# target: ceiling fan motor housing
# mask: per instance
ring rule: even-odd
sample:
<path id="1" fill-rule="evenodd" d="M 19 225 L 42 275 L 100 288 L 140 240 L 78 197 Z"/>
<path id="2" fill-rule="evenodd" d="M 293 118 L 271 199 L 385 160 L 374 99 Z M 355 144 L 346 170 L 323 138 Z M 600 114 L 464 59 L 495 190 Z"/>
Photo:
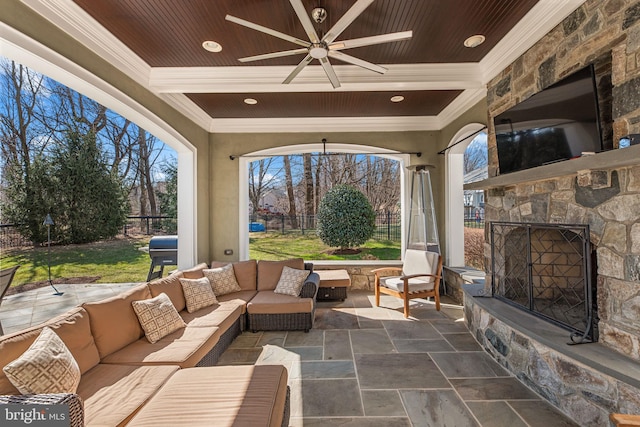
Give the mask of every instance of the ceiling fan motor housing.
<path id="1" fill-rule="evenodd" d="M 320 24 L 324 22 L 327 16 L 327 10 L 323 8 L 319 7 L 313 9 L 311 14 L 312 18 L 316 23 Z"/>

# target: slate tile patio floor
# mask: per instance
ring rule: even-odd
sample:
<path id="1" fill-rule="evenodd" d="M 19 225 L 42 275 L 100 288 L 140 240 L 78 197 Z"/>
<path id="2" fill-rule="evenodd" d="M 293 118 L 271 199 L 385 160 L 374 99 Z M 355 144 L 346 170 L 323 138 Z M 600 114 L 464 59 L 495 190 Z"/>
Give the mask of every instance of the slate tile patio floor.
<path id="1" fill-rule="evenodd" d="M 446 306 L 438 313 L 432 303 L 420 300 L 412 302 L 411 319 L 403 319 L 400 300 L 383 295 L 381 308 L 374 307 L 372 292 L 350 291 L 346 302 L 318 302 L 314 329 L 309 332 L 245 332 L 237 338 L 220 359 L 219 364 L 283 364 L 288 367 L 291 392 L 291 426 L 392 426 L 510 426 L 539 426 L 543 427 L 576 425 L 512 376 L 483 351 L 461 321 L 461 308 Z"/>
<path id="2" fill-rule="evenodd" d="M 462 308 L 444 305 L 441 312 L 436 312 L 433 303 L 412 301 L 411 320 L 403 319 L 400 300 L 387 296 L 382 296 L 382 307 L 374 308 L 372 292 L 350 291 L 346 302 L 318 302 L 314 329 L 309 332 L 245 332 L 235 339 L 218 364 L 283 364 L 288 367 L 291 392 L 291 426 L 350 426 L 354 427 L 435 426 L 463 427 L 468 426 L 535 426 L 548 427 L 576 425 L 511 376 L 484 352 L 462 323 Z M 59 285 L 64 296 L 52 296 L 51 289 L 45 288 L 7 297 L 3 303 L 0 319 L 7 334 L 55 316 L 84 301 L 100 299 L 120 293 L 136 283 L 108 285 Z"/>

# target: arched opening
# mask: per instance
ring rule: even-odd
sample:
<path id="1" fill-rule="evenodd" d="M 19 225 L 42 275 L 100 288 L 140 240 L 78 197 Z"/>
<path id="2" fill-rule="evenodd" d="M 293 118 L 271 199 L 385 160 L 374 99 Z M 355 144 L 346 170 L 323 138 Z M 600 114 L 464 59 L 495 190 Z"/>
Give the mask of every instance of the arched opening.
<path id="1" fill-rule="evenodd" d="M 249 180 L 249 163 L 264 158 L 275 156 L 320 152 L 324 151 L 321 143 L 313 144 L 295 145 L 272 148 L 251 153 L 239 158 L 239 256 L 241 260 L 249 259 Z M 374 147 L 344 144 L 332 144 L 332 152 L 366 154 L 374 152 L 376 156 L 389 158 L 398 161 L 400 166 L 400 182 L 401 194 L 400 201 L 402 216 L 401 229 L 402 241 L 401 252 L 404 253 L 406 241 L 405 234 L 406 215 L 405 202 L 408 198 L 406 185 L 408 174 L 406 167 L 409 161 L 409 155 Z"/>
<path id="2" fill-rule="evenodd" d="M 463 189 L 464 181 L 464 153 L 473 140 L 472 136 L 483 129 L 485 125 L 478 123 L 473 123 L 465 126 L 453 136 L 448 145 L 451 148 L 446 151 L 445 172 L 446 176 L 445 183 L 445 217 L 446 243 L 445 264 L 452 267 L 460 267 L 465 266 L 464 221 L 464 193 Z"/>
<path id="3" fill-rule="evenodd" d="M 0 50 L 4 56 L 51 78 L 96 101 L 140 126 L 177 151 L 178 167 L 178 205 L 189 207 L 178 211 L 178 268 L 187 268 L 196 262 L 197 237 L 196 224 L 196 148 L 173 128 L 145 107 L 132 99 L 124 93 L 61 55 L 8 26 L 0 23 L 2 34 L 0 41 Z"/>

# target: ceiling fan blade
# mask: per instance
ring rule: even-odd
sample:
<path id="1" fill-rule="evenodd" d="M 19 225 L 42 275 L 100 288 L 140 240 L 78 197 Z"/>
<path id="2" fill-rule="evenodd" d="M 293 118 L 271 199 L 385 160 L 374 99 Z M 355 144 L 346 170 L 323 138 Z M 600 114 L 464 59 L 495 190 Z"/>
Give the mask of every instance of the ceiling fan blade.
<path id="1" fill-rule="evenodd" d="M 226 15 L 225 19 L 228 21 L 233 22 L 246 27 L 259 31 L 284 40 L 291 42 L 298 45 L 307 47 L 311 44 L 309 42 L 280 32 L 251 22 L 246 20 L 229 15 Z"/>
<path id="2" fill-rule="evenodd" d="M 341 86 L 337 76 L 335 73 L 333 66 L 332 66 L 327 57 L 326 57 L 318 59 L 320 62 L 334 89 L 339 87 Z"/>
<path id="3" fill-rule="evenodd" d="M 309 53 L 287 77 L 283 82 L 283 84 L 288 84 L 301 72 L 304 67 L 310 63 L 313 59 Z"/>
<path id="4" fill-rule="evenodd" d="M 296 13 L 309 39 L 313 43 L 319 43 L 320 40 L 315 29 L 311 20 L 301 0 L 289 0 Z"/>
<path id="5" fill-rule="evenodd" d="M 333 42 L 367 7 L 375 0 L 358 0 L 336 23 L 327 33 L 323 38 L 322 41 L 328 44 Z"/>
<path id="6" fill-rule="evenodd" d="M 388 70 L 383 67 L 360 59 L 337 51 L 329 51 L 329 56 L 338 60 L 358 66 L 378 73 L 383 74 Z"/>
<path id="7" fill-rule="evenodd" d="M 239 58 L 238 61 L 243 62 L 248 62 L 275 58 L 288 56 L 300 54 L 304 53 L 308 53 L 308 48 L 300 48 L 298 49 L 289 50 L 285 51 L 275 52 L 264 54 L 247 57 Z"/>
<path id="8" fill-rule="evenodd" d="M 399 32 L 380 35 L 340 41 L 332 43 L 328 46 L 329 50 L 333 51 L 366 46 L 371 45 L 386 43 L 410 39 L 412 36 L 412 31 L 402 31 L 404 32 Z"/>

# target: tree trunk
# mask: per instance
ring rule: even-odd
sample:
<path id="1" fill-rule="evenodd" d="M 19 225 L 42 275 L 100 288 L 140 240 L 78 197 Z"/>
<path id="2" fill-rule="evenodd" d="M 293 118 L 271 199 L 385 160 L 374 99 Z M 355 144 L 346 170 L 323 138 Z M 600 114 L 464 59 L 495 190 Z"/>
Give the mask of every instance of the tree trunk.
<path id="1" fill-rule="evenodd" d="M 310 216 L 315 214 L 314 193 L 314 185 L 312 167 L 312 161 L 310 152 L 303 155 L 304 178 L 305 184 L 305 214 L 307 218 L 307 228 L 313 228 L 312 220 Z"/>
<path id="2" fill-rule="evenodd" d="M 288 214 L 290 218 L 292 228 L 297 230 L 298 226 L 296 207 L 293 185 L 292 173 L 291 170 L 290 159 L 288 155 L 283 156 L 285 173 L 286 187 L 289 204 L 289 210 Z"/>

